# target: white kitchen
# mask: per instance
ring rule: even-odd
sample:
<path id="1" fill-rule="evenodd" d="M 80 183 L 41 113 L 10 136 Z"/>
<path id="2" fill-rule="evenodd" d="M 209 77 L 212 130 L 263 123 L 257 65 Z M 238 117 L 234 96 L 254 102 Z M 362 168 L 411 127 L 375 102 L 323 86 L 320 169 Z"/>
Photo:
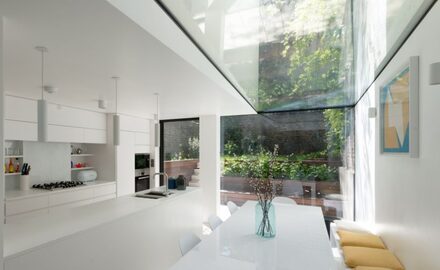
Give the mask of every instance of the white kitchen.
<path id="1" fill-rule="evenodd" d="M 212 142 L 219 138 L 217 134 L 211 139 L 212 125 L 219 127 L 219 115 L 228 114 L 255 113 L 236 91 L 226 91 L 218 85 L 227 83 L 164 13 L 154 19 L 166 23 L 161 26 L 149 23 L 148 29 L 127 16 L 128 11 L 116 6 L 118 1 L 7 1 L 0 4 L 1 54 L 1 84 L 2 158 L 3 162 L 0 200 L 4 209 L 2 220 L 4 269 L 165 269 L 181 257 L 177 240 L 182 233 L 189 230 L 200 234 L 208 212 L 215 208 L 216 201 L 203 194 L 200 187 L 188 187 L 184 190 L 170 190 L 171 195 L 161 196 L 168 187 L 160 179 L 160 145 L 159 120 L 201 116 L 201 135 L 200 160 L 201 166 L 200 177 L 219 177 L 216 167 L 209 164 L 218 157 L 218 152 L 212 151 Z M 188 57 L 199 59 L 197 64 L 187 62 Z M 156 195 L 135 197 L 155 190 Z M 216 191 L 215 186 L 208 184 L 206 190 Z"/>

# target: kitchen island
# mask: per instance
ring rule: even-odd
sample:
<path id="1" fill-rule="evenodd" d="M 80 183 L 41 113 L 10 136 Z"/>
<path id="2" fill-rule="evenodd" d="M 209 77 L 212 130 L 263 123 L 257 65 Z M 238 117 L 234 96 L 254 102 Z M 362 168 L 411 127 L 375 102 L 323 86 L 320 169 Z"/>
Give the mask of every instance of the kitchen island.
<path id="1" fill-rule="evenodd" d="M 167 198 L 155 199 L 138 198 L 131 195 L 108 200 L 94 204 L 71 209 L 67 211 L 34 217 L 16 222 L 5 224 L 4 233 L 4 245 L 5 269 L 10 270 L 43 269 L 47 270 L 56 269 L 107 269 L 144 269 L 166 269 L 180 258 L 178 243 L 179 236 L 187 231 L 200 232 L 202 220 L 200 200 L 201 192 L 199 188 L 189 188 L 184 191 L 172 191 L 174 194 Z"/>

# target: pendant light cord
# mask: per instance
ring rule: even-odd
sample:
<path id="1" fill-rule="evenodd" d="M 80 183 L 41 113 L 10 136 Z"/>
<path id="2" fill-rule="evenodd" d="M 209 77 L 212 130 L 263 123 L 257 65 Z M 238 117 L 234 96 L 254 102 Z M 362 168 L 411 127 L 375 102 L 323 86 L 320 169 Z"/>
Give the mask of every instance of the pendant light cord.
<path id="1" fill-rule="evenodd" d="M 41 54 L 41 99 L 44 100 L 44 52 L 42 49 Z"/>

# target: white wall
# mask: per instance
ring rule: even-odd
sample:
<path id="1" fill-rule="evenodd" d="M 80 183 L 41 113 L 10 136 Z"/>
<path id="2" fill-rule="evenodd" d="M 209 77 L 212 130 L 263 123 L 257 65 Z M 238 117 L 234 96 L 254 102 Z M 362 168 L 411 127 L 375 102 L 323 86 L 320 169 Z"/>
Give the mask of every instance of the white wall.
<path id="1" fill-rule="evenodd" d="M 4 158 L 4 145 L 3 147 L 4 141 L 3 122 L 4 122 L 3 118 L 4 114 L 4 96 L 3 73 L 3 18 L 0 13 L 0 106 L 0 148 L 1 152 L 0 153 L 0 157 L 3 162 Z M 4 172 L 2 168 L 0 171 L 0 209 L 4 209 Z M 3 222 L 0 222 L 0 270 L 4 269 L 3 268 Z M 4 221 L 4 211 L 0 211 L 0 221 Z"/>
<path id="2" fill-rule="evenodd" d="M 368 108 L 376 106 L 375 99 L 375 91 L 373 86 L 360 101 L 355 108 L 355 160 L 356 164 L 355 177 L 355 193 L 356 203 L 355 205 L 356 221 L 370 224 L 375 222 L 375 203 L 374 199 L 375 177 L 375 134 L 376 130 L 375 123 L 375 118 L 368 118 Z"/>
<path id="3" fill-rule="evenodd" d="M 204 115 L 200 117 L 200 144 L 199 148 L 200 162 L 200 181 L 203 192 L 204 220 L 207 220 L 208 216 L 214 214 L 218 214 L 218 207 L 220 204 L 220 129 L 220 117 L 217 115 Z"/>
<path id="4" fill-rule="evenodd" d="M 70 156 L 70 144 L 66 143 L 53 143 L 31 142 L 23 142 L 23 146 L 24 162 L 29 163 L 32 167 L 30 174 L 31 180 L 31 184 L 44 183 L 56 181 L 65 181 L 71 179 Z"/>
<path id="5" fill-rule="evenodd" d="M 376 230 L 383 238 L 389 248 L 395 252 L 408 270 L 433 269 L 440 269 L 440 257 L 437 253 L 440 249 L 440 212 L 439 208 L 440 176 L 440 141 L 440 127 L 438 119 L 440 112 L 440 86 L 429 86 L 429 64 L 440 61 L 440 38 L 439 34 L 440 16 L 440 3 L 437 2 L 429 13 L 372 86 L 368 93 L 358 105 L 356 109 L 357 171 L 357 195 L 361 194 L 356 201 L 357 209 L 365 209 L 361 214 L 360 218 L 376 222 Z M 388 81 L 408 63 L 409 56 L 420 56 L 420 158 L 412 160 L 409 156 L 387 155 L 380 154 L 379 147 L 379 116 L 373 121 L 367 119 L 366 108 L 372 104 L 378 104 L 380 87 Z"/>

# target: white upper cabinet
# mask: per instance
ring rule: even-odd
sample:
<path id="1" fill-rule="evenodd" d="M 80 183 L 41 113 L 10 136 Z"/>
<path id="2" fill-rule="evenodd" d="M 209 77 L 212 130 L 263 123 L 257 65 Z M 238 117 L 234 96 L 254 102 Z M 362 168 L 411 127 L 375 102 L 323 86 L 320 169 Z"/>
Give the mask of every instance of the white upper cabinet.
<path id="1" fill-rule="evenodd" d="M 5 119 L 8 120 L 20 121 L 37 123 L 38 119 L 37 110 L 37 101 L 35 100 L 28 99 L 10 96 L 5 96 Z"/>
<path id="2" fill-rule="evenodd" d="M 128 116 L 124 115 L 120 115 L 120 130 L 125 131 L 140 132 L 145 133 L 149 133 L 150 125 L 150 120 L 148 119 L 141 118 Z"/>
<path id="3" fill-rule="evenodd" d="M 107 118 L 105 113 L 96 112 L 65 106 L 48 103 L 48 138 L 49 142 L 65 142 L 84 143 L 105 144 L 107 141 Z M 34 141 L 38 141 L 38 104 L 36 100 L 10 96 L 5 96 L 5 139 L 8 140 Z"/>
<path id="4" fill-rule="evenodd" d="M 77 127 L 93 129 L 97 129 L 106 130 L 106 114 L 102 113 L 96 112 L 64 106 L 53 104 L 48 104 L 48 124 L 53 125 L 57 125 Z"/>
<path id="5" fill-rule="evenodd" d="M 64 142 L 79 143 L 83 143 L 84 141 L 84 129 L 82 128 L 70 127 L 64 126 L 48 125 L 48 141 L 51 142 Z"/>
<path id="6" fill-rule="evenodd" d="M 29 99 L 22 98 L 10 96 L 5 96 L 5 115 L 4 130 L 5 140 L 35 141 L 36 141 L 38 137 L 37 110 L 37 101 Z"/>
<path id="7" fill-rule="evenodd" d="M 139 132 L 135 132 L 135 144 L 138 145 L 147 145 L 151 144 L 149 142 L 150 138 L 148 133 Z"/>
<path id="8" fill-rule="evenodd" d="M 105 144 L 107 141 L 107 121 L 106 114 L 54 104 L 48 104 L 48 137 L 49 141 L 58 142 L 93 143 L 96 144 Z"/>

